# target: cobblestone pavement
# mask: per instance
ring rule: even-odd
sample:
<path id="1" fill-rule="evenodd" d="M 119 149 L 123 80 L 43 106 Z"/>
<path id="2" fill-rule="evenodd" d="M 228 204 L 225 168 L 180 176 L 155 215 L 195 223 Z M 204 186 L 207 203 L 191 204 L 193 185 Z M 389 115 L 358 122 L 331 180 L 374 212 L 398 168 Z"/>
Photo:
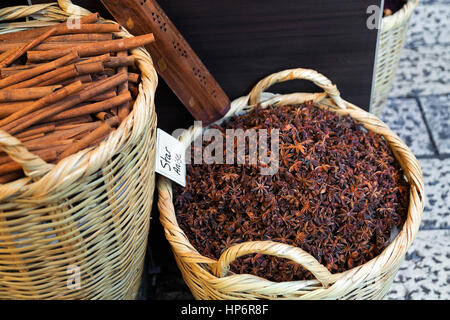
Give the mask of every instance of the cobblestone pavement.
<path id="1" fill-rule="evenodd" d="M 450 0 L 422 0 L 412 16 L 406 40 L 406 44 L 396 74 L 395 83 L 389 100 L 380 117 L 405 141 L 419 160 L 424 175 L 426 203 L 419 232 L 405 259 L 386 299 L 450 299 L 450 77 L 449 69 L 450 65 Z"/>

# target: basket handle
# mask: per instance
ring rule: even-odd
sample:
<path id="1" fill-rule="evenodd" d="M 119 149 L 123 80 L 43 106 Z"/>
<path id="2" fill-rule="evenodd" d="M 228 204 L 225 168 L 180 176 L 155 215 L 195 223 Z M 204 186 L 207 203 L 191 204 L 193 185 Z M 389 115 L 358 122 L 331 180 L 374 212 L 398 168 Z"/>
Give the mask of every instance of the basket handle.
<path id="1" fill-rule="evenodd" d="M 276 83 L 296 79 L 303 79 L 311 81 L 324 90 L 327 95 L 332 98 L 332 99 L 339 108 L 346 109 L 345 104 L 335 84 L 334 86 L 331 81 L 323 75 L 314 70 L 310 69 L 297 68 L 295 69 L 289 69 L 272 74 L 259 81 L 252 89 L 249 95 L 249 105 L 256 105 L 260 100 L 261 93 L 266 89 Z"/>
<path id="2" fill-rule="evenodd" d="M 30 177 L 35 178 L 41 177 L 47 173 L 52 169 L 54 165 L 48 163 L 43 160 L 38 156 L 28 151 L 28 149 L 23 145 L 21 141 L 2 130 L 0 130 L 0 149 L 6 153 L 11 159 L 17 163 L 22 167 L 25 174 Z"/>
<path id="3" fill-rule="evenodd" d="M 92 13 L 88 10 L 80 6 L 73 4 L 71 0 L 57 0 L 58 4 L 61 9 L 67 13 L 72 14 L 84 16 Z"/>
<path id="4" fill-rule="evenodd" d="M 241 256 L 254 253 L 263 254 L 289 259 L 299 264 L 313 274 L 320 283 L 326 288 L 332 281 L 333 276 L 327 268 L 321 264 L 311 255 L 300 248 L 282 243 L 271 241 L 249 241 L 232 246 L 223 252 L 216 265 L 214 272 L 217 277 L 223 277 L 228 273 L 230 263 Z"/>

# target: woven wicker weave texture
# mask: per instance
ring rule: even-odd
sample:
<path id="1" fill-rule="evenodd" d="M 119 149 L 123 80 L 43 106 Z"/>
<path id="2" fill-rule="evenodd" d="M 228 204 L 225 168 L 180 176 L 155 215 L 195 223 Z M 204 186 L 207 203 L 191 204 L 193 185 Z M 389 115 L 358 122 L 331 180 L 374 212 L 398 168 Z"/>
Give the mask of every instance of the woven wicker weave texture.
<path id="1" fill-rule="evenodd" d="M 391 16 L 383 17 L 378 47 L 375 75 L 375 82 L 373 91 L 371 104 L 372 112 L 378 116 L 380 115 L 384 107 L 392 85 L 399 60 L 401 56 L 405 38 L 411 15 L 418 4 L 418 0 L 408 0 L 401 10 L 398 11 Z"/>
<path id="2" fill-rule="evenodd" d="M 188 239 L 177 223 L 173 202 L 172 184 L 169 180 L 159 176 L 157 187 L 159 195 L 158 206 L 166 237 L 170 243 L 177 263 L 187 284 L 196 299 L 381 299 L 386 293 L 407 251 L 418 231 L 424 204 L 423 177 L 417 160 L 402 140 L 375 116 L 342 99 L 336 87 L 327 78 L 313 70 L 303 69 L 292 69 L 283 71 L 269 76 L 259 82 L 248 95 L 233 101 L 229 112 L 223 119 L 252 110 L 257 102 L 261 102 L 262 106 L 298 104 L 310 100 L 314 101 L 315 107 L 328 108 L 342 115 L 349 115 L 360 123 L 367 129 L 382 135 L 388 142 L 405 173 L 410 185 L 410 200 L 408 216 L 403 228 L 393 242 L 377 257 L 364 264 L 342 273 L 332 274 L 312 256 L 299 248 L 271 241 L 262 241 L 248 242 L 235 245 L 226 250 L 218 261 L 203 256 L 190 244 Z M 287 258 L 300 264 L 313 273 L 317 280 L 281 282 L 276 283 L 252 275 L 228 273 L 229 263 L 240 256 L 249 253 L 262 253 Z M 275 95 L 262 92 L 274 83 L 292 79 L 305 79 L 313 82 L 324 90 L 324 93 L 296 93 L 284 95 Z M 201 134 L 201 130 L 193 126 L 179 138 L 187 148 L 195 138 Z"/>
<path id="3" fill-rule="evenodd" d="M 134 299 L 140 284 L 149 228 L 155 177 L 154 166 L 156 127 L 156 115 L 154 109 L 154 96 L 158 79 L 150 56 L 144 48 L 132 49 L 142 78 L 137 99 L 130 114 L 110 136 L 96 148 L 89 148 L 62 160 L 56 165 L 48 164 L 26 150 L 22 143 L 4 131 L 0 131 L 0 148 L 22 166 L 28 177 L 0 186 L 0 299 Z M 1 23 L 0 28 L 1 33 L 26 29 L 30 27 L 51 25 L 66 20 L 73 14 L 87 15 L 91 12 L 73 5 L 69 0 L 60 0 L 58 4 L 23 6 L 0 9 L 0 20 L 9 20 L 28 17 L 27 22 Z M 116 34 L 120 37 L 132 37 L 126 30 Z M 70 282 L 80 276 L 80 288 L 76 287 L 77 282 Z M 115 23 L 102 19 L 100 23 Z"/>

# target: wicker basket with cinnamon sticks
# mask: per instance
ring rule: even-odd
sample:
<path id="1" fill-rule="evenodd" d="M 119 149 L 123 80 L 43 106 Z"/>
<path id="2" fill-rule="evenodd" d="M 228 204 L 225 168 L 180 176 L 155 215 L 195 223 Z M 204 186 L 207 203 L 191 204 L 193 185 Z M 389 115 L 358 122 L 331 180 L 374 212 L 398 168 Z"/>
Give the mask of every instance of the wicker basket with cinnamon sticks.
<path id="1" fill-rule="evenodd" d="M 134 37 L 115 22 L 106 20 L 66 0 L 60 0 L 57 5 L 53 3 L 0 9 L 0 20 L 14 21 L 0 24 L 0 264 L 0 299 L 134 299 L 139 288 L 148 235 L 155 175 L 154 171 L 156 130 L 156 116 L 154 108 L 154 96 L 157 84 L 157 75 L 150 56 L 143 46 L 155 40 L 152 34 Z"/>
<path id="2" fill-rule="evenodd" d="M 64 23 L 51 27 L 14 33 L 10 33 L 0 36 L 0 51 L 5 54 L 0 62 L 0 106 L 1 112 L 0 128 L 21 140 L 28 149 L 48 162 L 54 163 L 85 148 L 97 145 L 101 141 L 129 114 L 132 101 L 136 97 L 139 75 L 136 71 L 134 56 L 129 55 L 128 50 L 148 44 L 155 40 L 152 34 L 123 39 L 115 38 L 114 32 L 119 32 L 121 28 L 118 24 L 99 24 L 91 23 L 98 19 L 97 13 L 82 18 L 78 33 L 72 34 L 73 30 L 68 28 Z M 0 183 L 5 183 L 23 176 L 21 166 L 4 154 L 0 159 Z"/>

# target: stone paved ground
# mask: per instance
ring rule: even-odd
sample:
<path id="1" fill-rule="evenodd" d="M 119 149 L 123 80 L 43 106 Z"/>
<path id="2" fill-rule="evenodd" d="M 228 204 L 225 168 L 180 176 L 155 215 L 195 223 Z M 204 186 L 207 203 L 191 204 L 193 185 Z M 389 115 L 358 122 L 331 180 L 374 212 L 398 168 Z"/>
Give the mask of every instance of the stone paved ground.
<path id="1" fill-rule="evenodd" d="M 450 299 L 450 72 L 450 0 L 422 0 L 413 14 L 401 60 L 399 64 L 393 89 L 387 105 L 380 116 L 408 145 L 419 160 L 424 174 L 426 202 L 421 225 L 419 232 L 405 259 L 386 299 Z"/>
<path id="2" fill-rule="evenodd" d="M 386 299 L 450 299 L 450 71 L 450 0 L 420 0 L 420 4 L 413 15 L 391 95 L 381 117 L 408 145 L 419 160 L 424 174 L 426 201 L 423 217 L 419 233 L 403 262 Z M 175 265 L 170 265 L 168 272 L 161 274 L 155 286 L 146 280 L 150 299 L 192 299 L 191 295 L 183 282 Z M 146 295 L 139 295 L 141 299 Z"/>

